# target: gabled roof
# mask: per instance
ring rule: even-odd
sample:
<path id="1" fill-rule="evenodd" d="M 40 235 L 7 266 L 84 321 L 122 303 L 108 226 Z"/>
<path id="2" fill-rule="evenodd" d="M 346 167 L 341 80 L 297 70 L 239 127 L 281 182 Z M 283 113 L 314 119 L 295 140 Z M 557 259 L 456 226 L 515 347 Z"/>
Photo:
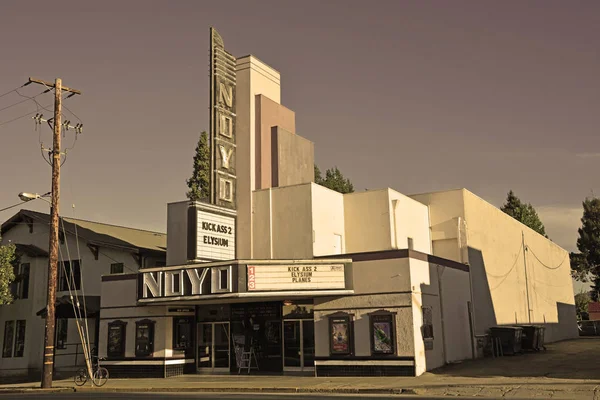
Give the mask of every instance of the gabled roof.
<path id="1" fill-rule="evenodd" d="M 145 251 L 164 253 L 166 252 L 166 234 L 144 230 L 77 219 L 69 218 L 62 218 L 63 221 L 60 225 L 61 232 L 63 223 L 65 232 L 72 235 L 76 234 L 85 240 L 88 244 L 96 246 L 118 248 L 136 252 Z M 30 210 L 21 210 L 1 225 L 0 235 L 4 233 L 20 223 L 27 222 L 50 225 L 50 215 Z"/>

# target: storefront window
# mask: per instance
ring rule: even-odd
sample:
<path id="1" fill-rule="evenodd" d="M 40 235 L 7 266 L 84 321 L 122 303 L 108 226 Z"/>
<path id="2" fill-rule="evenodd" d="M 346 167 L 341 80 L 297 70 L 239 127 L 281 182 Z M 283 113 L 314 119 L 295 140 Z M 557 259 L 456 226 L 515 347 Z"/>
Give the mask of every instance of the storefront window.
<path id="1" fill-rule="evenodd" d="M 387 314 L 370 315 L 371 350 L 372 354 L 395 354 L 394 314 L 389 313 Z"/>
<path id="2" fill-rule="evenodd" d="M 154 326 L 155 322 L 150 320 L 136 321 L 136 330 L 135 349 L 135 353 L 136 357 L 147 357 L 152 355 L 154 350 L 153 348 L 154 334 Z"/>
<path id="3" fill-rule="evenodd" d="M 174 317 L 173 320 L 173 350 L 179 350 L 184 351 L 190 349 L 192 346 L 192 321 L 194 320 L 189 317 Z"/>
<path id="4" fill-rule="evenodd" d="M 67 345 L 68 322 L 68 319 L 64 318 L 56 319 L 56 349 L 65 349 Z"/>
<path id="5" fill-rule="evenodd" d="M 125 353 L 126 323 L 122 321 L 114 321 L 108 324 L 108 342 L 107 355 L 110 357 L 123 357 Z"/>
<path id="6" fill-rule="evenodd" d="M 330 334 L 330 351 L 331 355 L 352 355 L 352 340 L 353 336 L 351 319 L 351 315 L 341 315 L 339 316 L 332 316 L 329 318 Z"/>
<path id="7" fill-rule="evenodd" d="M 16 331 L 14 351 L 14 357 L 23 357 L 24 353 L 25 338 L 25 334 L 26 320 L 17 320 L 16 323 Z"/>
<path id="8" fill-rule="evenodd" d="M 5 324 L 4 337 L 2 358 L 8 358 L 12 357 L 13 346 L 14 328 L 14 321 L 6 321 Z"/>
<path id="9" fill-rule="evenodd" d="M 300 304 L 294 303 L 288 304 L 284 303 L 283 308 L 283 319 L 314 319 L 314 304 Z"/>

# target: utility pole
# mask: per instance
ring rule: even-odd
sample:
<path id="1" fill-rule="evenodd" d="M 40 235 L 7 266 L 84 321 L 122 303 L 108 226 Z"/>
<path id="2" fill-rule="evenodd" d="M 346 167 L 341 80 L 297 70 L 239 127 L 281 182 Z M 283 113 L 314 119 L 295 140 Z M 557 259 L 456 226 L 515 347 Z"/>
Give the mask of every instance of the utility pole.
<path id="1" fill-rule="evenodd" d="M 527 251 L 527 247 L 525 243 L 524 234 L 524 232 L 522 232 L 522 244 L 524 256 L 524 266 L 525 278 L 526 290 L 527 306 L 528 322 L 531 323 L 531 311 L 529 292 L 528 282 L 527 265 L 527 256 L 526 258 Z"/>
<path id="2" fill-rule="evenodd" d="M 82 93 L 77 90 L 62 86 L 62 81 L 59 77 L 55 79 L 55 84 L 36 79 L 29 78 L 29 83 L 36 83 L 44 85 L 49 89 L 54 87 L 55 93 L 53 127 L 53 144 L 51 153 L 52 177 L 51 222 L 50 227 L 49 250 L 48 278 L 47 297 L 44 345 L 41 388 L 52 388 L 54 356 L 55 328 L 55 311 L 58 259 L 59 219 L 61 140 L 61 131 L 62 91 L 68 91 L 73 95 Z"/>

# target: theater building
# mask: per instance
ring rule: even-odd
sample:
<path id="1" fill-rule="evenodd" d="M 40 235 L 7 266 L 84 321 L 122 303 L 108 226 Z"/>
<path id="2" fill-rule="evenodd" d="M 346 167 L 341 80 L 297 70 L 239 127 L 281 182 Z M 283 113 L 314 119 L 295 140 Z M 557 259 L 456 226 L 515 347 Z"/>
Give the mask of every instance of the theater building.
<path id="1" fill-rule="evenodd" d="M 224 50 L 223 40 L 211 28 L 211 197 L 201 202 L 184 201 L 167 204 L 167 266 L 141 269 L 138 273 L 102 276 L 98 351 L 112 377 L 166 377 L 186 373 L 304 373 L 322 376 L 416 375 L 451 362 L 482 356 L 488 330 L 491 326 L 532 323 L 546 325 L 546 342 L 577 337 L 577 329 L 568 253 L 465 189 L 407 196 L 389 188 L 343 195 L 314 183 L 314 144 L 296 133 L 294 112 L 281 105 L 279 72 L 253 56 L 235 58 Z"/>

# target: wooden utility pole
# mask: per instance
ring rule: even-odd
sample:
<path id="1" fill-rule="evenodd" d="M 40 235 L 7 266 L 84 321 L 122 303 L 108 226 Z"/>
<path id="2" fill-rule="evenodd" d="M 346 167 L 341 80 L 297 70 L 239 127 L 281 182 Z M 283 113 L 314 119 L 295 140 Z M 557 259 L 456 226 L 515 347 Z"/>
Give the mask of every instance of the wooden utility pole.
<path id="1" fill-rule="evenodd" d="M 55 309 L 58 262 L 59 216 L 60 182 L 61 148 L 61 132 L 62 92 L 67 90 L 73 94 L 81 94 L 81 91 L 63 87 L 61 78 L 56 78 L 55 83 L 50 83 L 35 79 L 29 77 L 29 83 L 36 83 L 41 84 L 49 88 L 54 88 L 55 92 L 53 127 L 53 144 L 51 153 L 52 167 L 52 187 L 50 236 L 49 241 L 49 255 L 46 315 L 44 345 L 44 351 L 41 388 L 51 388 L 53 376 L 55 332 Z"/>

